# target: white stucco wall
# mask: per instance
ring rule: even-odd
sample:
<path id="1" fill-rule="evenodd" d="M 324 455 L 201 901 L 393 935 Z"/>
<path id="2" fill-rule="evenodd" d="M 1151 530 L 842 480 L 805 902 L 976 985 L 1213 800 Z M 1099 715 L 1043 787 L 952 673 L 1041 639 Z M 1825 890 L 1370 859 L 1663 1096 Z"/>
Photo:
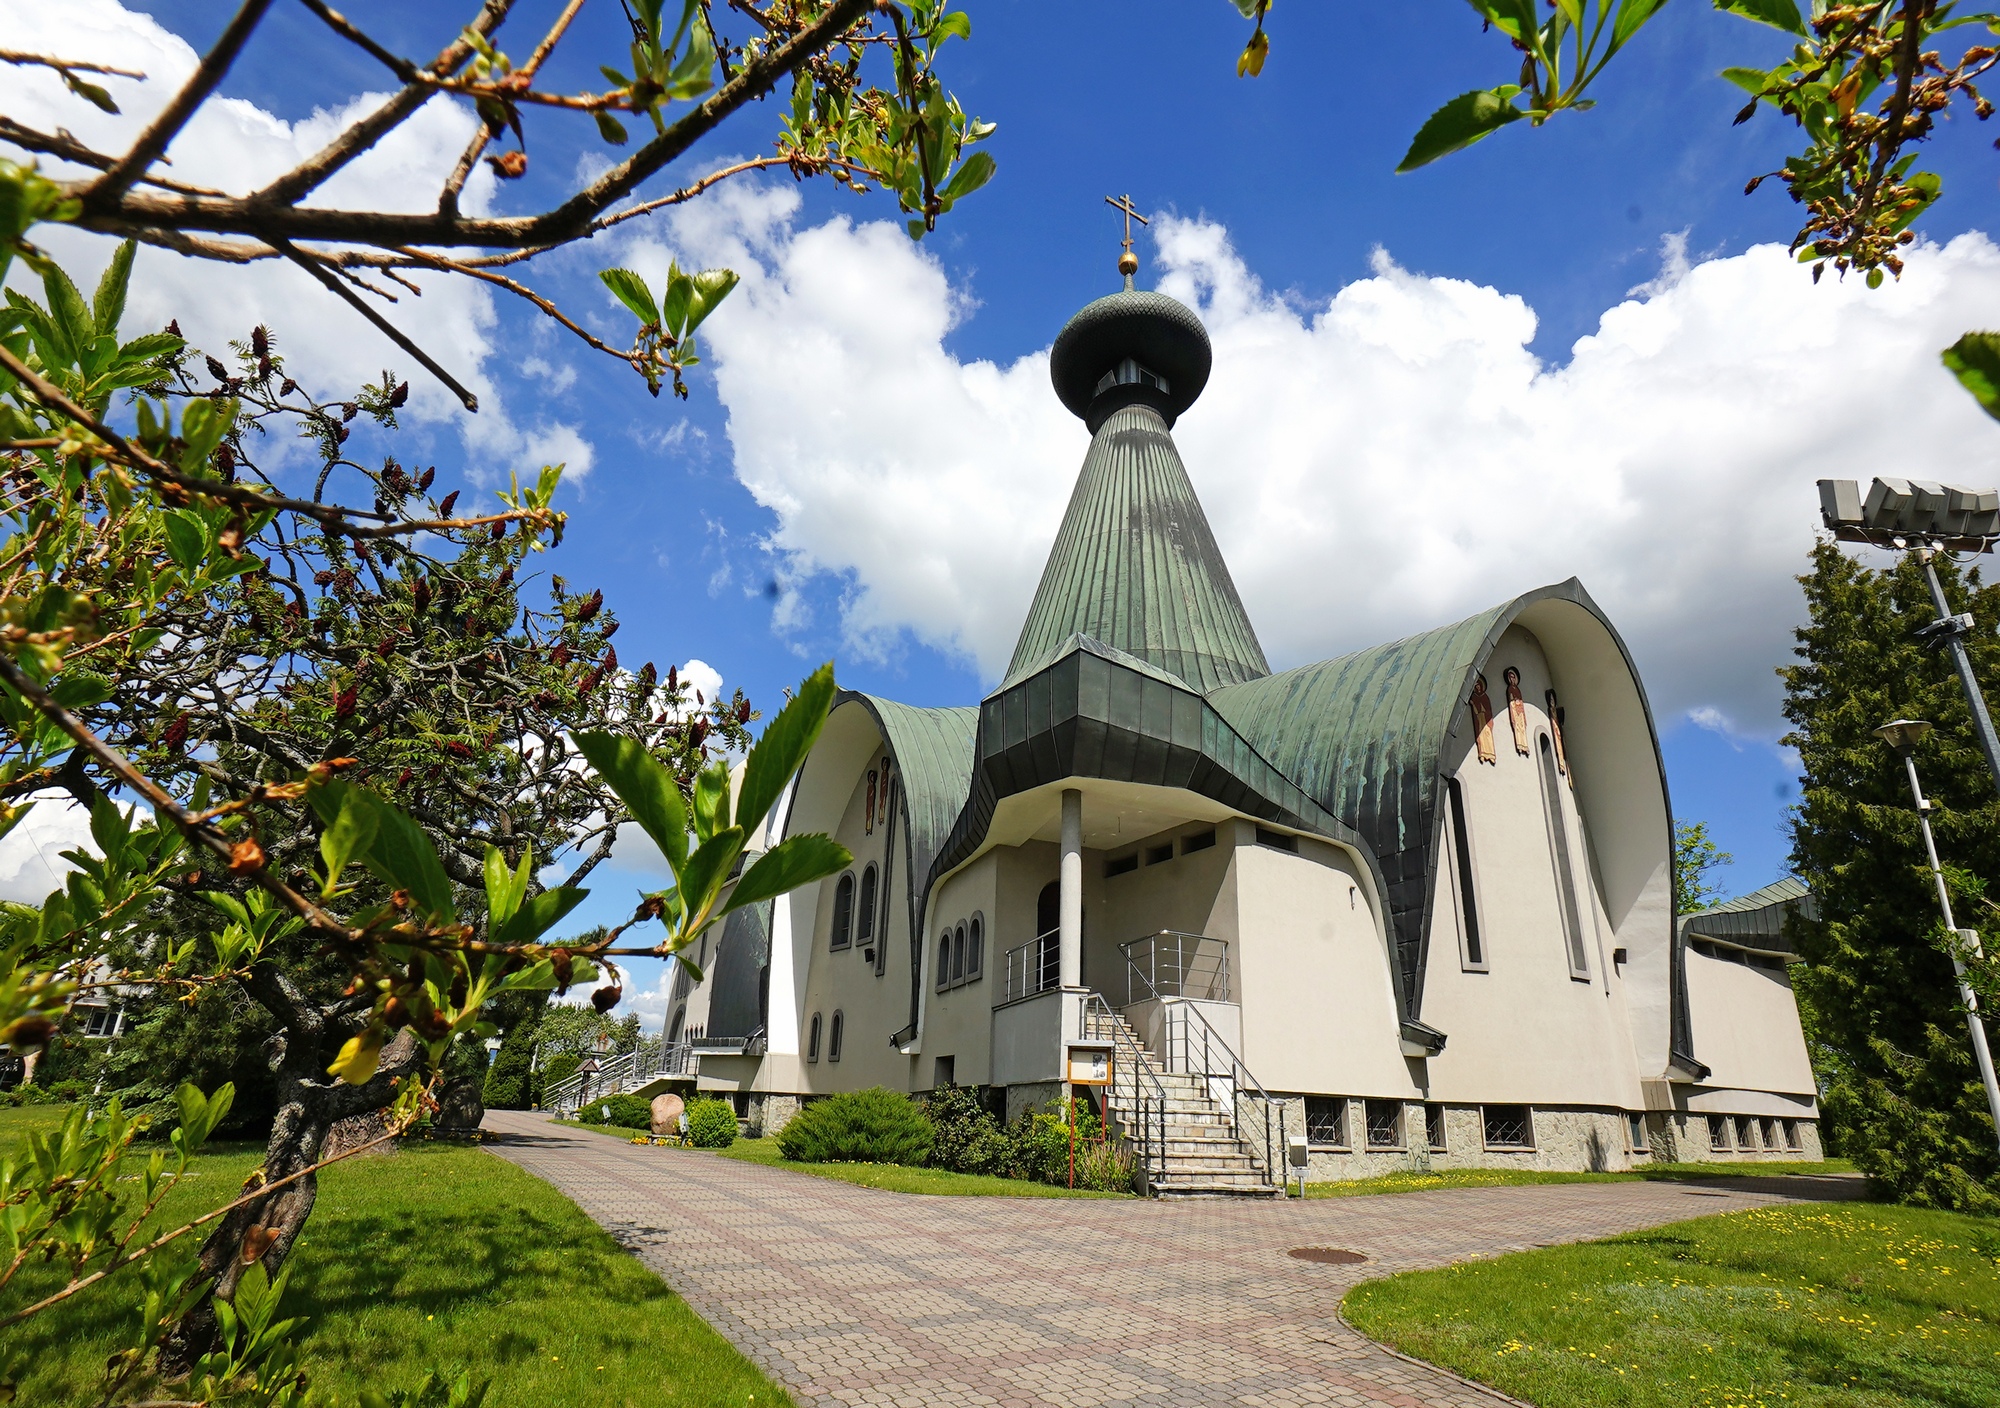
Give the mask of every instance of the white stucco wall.
<path id="1" fill-rule="evenodd" d="M 1685 956 L 1694 1042 L 1701 1061 L 1710 1067 L 1711 1075 L 1701 1083 L 1704 1088 L 1751 1090 L 1810 1097 L 1816 1089 L 1792 989 L 1787 974 L 1703 954 L 1690 948 Z"/>

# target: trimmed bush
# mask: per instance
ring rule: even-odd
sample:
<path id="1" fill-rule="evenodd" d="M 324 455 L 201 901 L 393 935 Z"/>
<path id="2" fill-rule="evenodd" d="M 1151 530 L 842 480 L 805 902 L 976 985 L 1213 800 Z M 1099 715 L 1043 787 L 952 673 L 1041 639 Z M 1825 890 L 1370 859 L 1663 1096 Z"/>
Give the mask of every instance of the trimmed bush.
<path id="1" fill-rule="evenodd" d="M 778 1136 L 780 1154 L 794 1162 L 869 1162 L 921 1166 L 929 1158 L 933 1145 L 933 1128 L 923 1112 L 908 1096 L 879 1086 L 867 1090 L 838 1094 L 806 1106 Z"/>
<path id="2" fill-rule="evenodd" d="M 950 1084 L 933 1091 L 922 1109 L 933 1130 L 933 1143 L 929 1161 L 933 1166 L 959 1172 L 988 1175 L 1000 1174 L 1007 1164 L 1010 1148 L 1005 1130 L 980 1103 L 974 1090 Z"/>
<path id="3" fill-rule="evenodd" d="M 713 1149 L 726 1148 L 732 1145 L 738 1136 L 738 1122 L 733 1108 L 728 1102 L 718 1099 L 696 1099 L 685 1107 L 688 1138 L 695 1147 Z"/>
<path id="4" fill-rule="evenodd" d="M 577 1117 L 579 1122 L 640 1130 L 649 1130 L 651 1121 L 650 1102 L 639 1097 L 625 1094 L 617 1094 L 592 1101 L 580 1110 Z"/>

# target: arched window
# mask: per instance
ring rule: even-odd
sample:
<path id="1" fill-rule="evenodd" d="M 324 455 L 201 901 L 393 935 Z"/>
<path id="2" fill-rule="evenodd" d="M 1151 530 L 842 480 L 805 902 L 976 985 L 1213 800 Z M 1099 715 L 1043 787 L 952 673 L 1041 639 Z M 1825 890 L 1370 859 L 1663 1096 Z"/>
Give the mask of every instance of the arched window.
<path id="1" fill-rule="evenodd" d="M 1036 911 L 1036 933 L 1038 937 L 1055 932 L 1060 927 L 1060 881 L 1052 881 L 1043 887 L 1038 896 Z"/>
<path id="2" fill-rule="evenodd" d="M 1455 875 L 1463 926 L 1462 967 L 1474 971 L 1487 971 L 1487 963 L 1479 920 L 1478 902 L 1462 786 L 1457 776 L 1447 780 L 1447 796 Z"/>
<path id="3" fill-rule="evenodd" d="M 685 1015 L 685 1003 L 676 1008 L 666 1036 L 666 1043 L 670 1046 L 678 1042 L 681 1033 Z"/>
<path id="4" fill-rule="evenodd" d="M 1553 749 L 1548 734 L 1539 735 L 1540 766 L 1549 837 L 1559 898 L 1559 906 L 1570 970 L 1573 977 L 1587 981 L 1590 976 L 1580 917 L 1577 893 Z"/>
<path id="5" fill-rule="evenodd" d="M 952 936 L 948 928 L 941 934 L 936 967 L 936 985 L 939 992 L 945 991 L 951 984 L 951 968 Z"/>
<path id="6" fill-rule="evenodd" d="M 951 936 L 951 979 L 954 983 L 963 982 L 965 978 L 965 922 L 962 918 L 958 923 L 958 932 Z"/>
<path id="7" fill-rule="evenodd" d="M 832 1017 L 828 1043 L 828 1061 L 837 1062 L 841 1059 L 844 1029 L 844 1013 L 837 1009 Z"/>
<path id="8" fill-rule="evenodd" d="M 809 1063 L 817 1062 L 819 1057 L 822 1023 L 821 1013 L 814 1012 L 810 1020 L 806 1058 Z"/>
<path id="9" fill-rule="evenodd" d="M 855 938 L 864 948 L 875 942 L 875 862 L 869 861 L 867 869 L 861 872 L 861 919 L 860 928 Z"/>
<path id="10" fill-rule="evenodd" d="M 976 979 L 980 975 L 983 956 L 983 916 L 975 913 L 970 922 L 967 952 L 966 973 L 968 980 Z"/>
<path id="11" fill-rule="evenodd" d="M 834 902 L 830 948 L 835 951 L 850 948 L 855 895 L 855 880 L 851 872 L 841 877 L 836 888 Z"/>

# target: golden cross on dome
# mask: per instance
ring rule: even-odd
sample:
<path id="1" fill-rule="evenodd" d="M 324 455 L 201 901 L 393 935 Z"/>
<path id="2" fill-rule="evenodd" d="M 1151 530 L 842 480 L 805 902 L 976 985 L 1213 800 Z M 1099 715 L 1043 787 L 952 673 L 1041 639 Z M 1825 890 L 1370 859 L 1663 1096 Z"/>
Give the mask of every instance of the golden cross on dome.
<path id="1" fill-rule="evenodd" d="M 1149 223 L 1146 218 L 1137 212 L 1128 193 L 1120 198 L 1105 197 L 1105 202 L 1125 215 L 1123 252 L 1118 262 L 1119 271 L 1124 276 L 1127 289 L 1132 288 L 1132 279 L 1138 268 L 1138 259 L 1134 253 L 1131 226 L 1135 219 L 1143 226 Z"/>

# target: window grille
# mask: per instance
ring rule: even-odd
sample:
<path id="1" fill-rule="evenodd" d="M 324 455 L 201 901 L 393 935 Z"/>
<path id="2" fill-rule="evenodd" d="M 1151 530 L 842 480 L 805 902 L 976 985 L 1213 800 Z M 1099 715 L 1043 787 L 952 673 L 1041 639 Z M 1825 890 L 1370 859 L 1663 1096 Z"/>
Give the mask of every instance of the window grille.
<path id="1" fill-rule="evenodd" d="M 873 944 L 877 904 L 878 874 L 876 866 L 871 862 L 863 872 L 860 888 L 858 942 L 864 946 Z"/>
<path id="2" fill-rule="evenodd" d="M 1800 1132 L 1799 1121 L 1788 1119 L 1782 1122 L 1786 1149 L 1793 1151 L 1800 1151 L 1803 1146 Z"/>
<path id="3" fill-rule="evenodd" d="M 1547 734 L 1539 735 L 1544 800 L 1559 895 L 1561 917 L 1572 976 L 1588 980 L 1589 972 L 1562 801 L 1562 795 L 1552 747 Z"/>
<path id="4" fill-rule="evenodd" d="M 816 1063 L 819 1058 L 822 1026 L 822 1015 L 815 1011 L 810 1020 L 807 1053 L 807 1062 Z"/>
<path id="5" fill-rule="evenodd" d="M 1438 1104 L 1427 1104 L 1425 1108 L 1426 1136 L 1428 1145 L 1431 1151 L 1441 1153 L 1447 1151 L 1447 1131 L 1444 1105 Z"/>
<path id="6" fill-rule="evenodd" d="M 1774 1150 L 1780 1148 L 1778 1124 L 1776 1120 L 1767 1118 L 1761 1121 L 1761 1140 L 1764 1148 Z"/>
<path id="7" fill-rule="evenodd" d="M 837 1009 L 832 1017 L 828 1040 L 828 1062 L 838 1062 L 841 1058 L 844 1030 L 844 1013 Z"/>
<path id="8" fill-rule="evenodd" d="M 1534 1147 L 1532 1118 L 1528 1107 L 1520 1105 L 1491 1105 L 1482 1107 L 1484 1143 L 1491 1148 L 1528 1149 Z"/>
<path id="9" fill-rule="evenodd" d="M 1738 1147 L 1747 1151 L 1755 1151 L 1758 1147 L 1756 1120 L 1746 1116 L 1739 1116 L 1735 1121 Z"/>
<path id="10" fill-rule="evenodd" d="M 1306 1112 L 1308 1144 L 1335 1147 L 1346 1147 L 1346 1099 L 1338 1097 L 1306 1097 Z"/>
<path id="11" fill-rule="evenodd" d="M 1478 904 L 1474 881 L 1474 872 L 1466 821 L 1462 785 L 1456 777 L 1447 778 L 1447 797 L 1459 902 L 1462 917 L 1465 967 L 1483 972 L 1487 967 L 1478 915 Z"/>
<path id="12" fill-rule="evenodd" d="M 831 950 L 844 950 L 849 948 L 851 943 L 855 893 L 855 880 L 851 872 L 842 876 L 837 885 L 835 893 L 830 946 Z"/>
<path id="13" fill-rule="evenodd" d="M 1718 1115 L 1710 1115 L 1706 1117 L 1709 1134 L 1711 1151 L 1727 1151 L 1731 1149 L 1730 1132 L 1730 1123 L 1727 1117 Z"/>
<path id="14" fill-rule="evenodd" d="M 1403 1108 L 1400 1102 L 1368 1099 L 1365 1103 L 1366 1132 L 1368 1148 L 1400 1148 L 1402 1144 L 1402 1124 Z"/>

